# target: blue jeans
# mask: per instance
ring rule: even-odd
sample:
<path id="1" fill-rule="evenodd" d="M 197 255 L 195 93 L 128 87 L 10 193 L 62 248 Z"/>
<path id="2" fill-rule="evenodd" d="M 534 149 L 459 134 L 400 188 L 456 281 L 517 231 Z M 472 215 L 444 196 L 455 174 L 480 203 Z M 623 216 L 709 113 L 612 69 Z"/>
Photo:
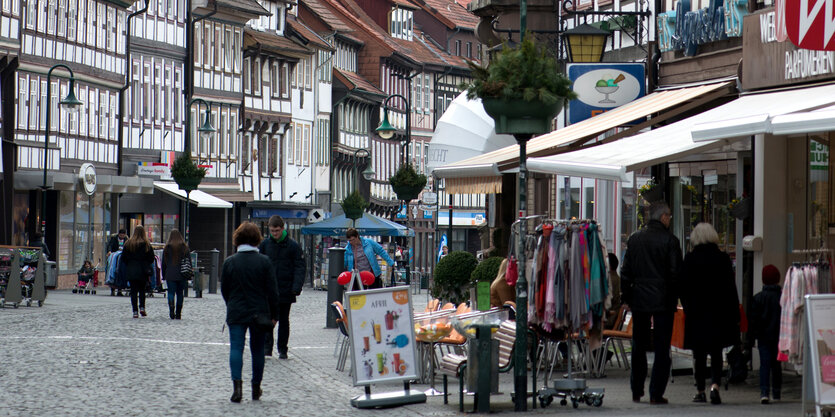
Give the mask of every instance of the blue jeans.
<path id="1" fill-rule="evenodd" d="M 782 370 L 780 362 L 777 359 L 778 352 L 777 345 L 770 345 L 757 341 L 760 358 L 760 381 L 761 397 L 769 397 L 769 390 L 771 389 L 773 393 L 772 399 L 780 399 L 781 395 L 782 377 Z"/>
<path id="2" fill-rule="evenodd" d="M 176 305 L 178 308 L 182 308 L 184 296 L 184 292 L 188 285 L 187 281 L 167 281 L 167 286 L 168 302 L 172 304 L 175 300 L 175 293 L 176 295 Z"/>
<path id="3" fill-rule="evenodd" d="M 230 352 L 229 360 L 232 380 L 242 380 L 243 354 L 246 336 L 246 332 L 249 327 L 250 333 L 250 351 L 252 359 L 252 383 L 260 383 L 262 380 L 265 362 L 264 347 L 265 333 L 257 330 L 251 327 L 247 324 L 229 324 Z"/>

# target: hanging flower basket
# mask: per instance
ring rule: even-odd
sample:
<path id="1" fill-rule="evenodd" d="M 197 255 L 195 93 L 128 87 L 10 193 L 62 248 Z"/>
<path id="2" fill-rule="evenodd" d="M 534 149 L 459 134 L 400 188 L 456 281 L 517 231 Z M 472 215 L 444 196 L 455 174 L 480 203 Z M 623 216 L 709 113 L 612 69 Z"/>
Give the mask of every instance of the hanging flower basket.
<path id="1" fill-rule="evenodd" d="M 733 199 L 729 205 L 729 211 L 733 217 L 739 220 L 743 220 L 749 217 L 752 213 L 753 206 L 752 199 L 748 198 L 742 198 L 741 200 Z"/>
<path id="2" fill-rule="evenodd" d="M 206 169 L 197 166 L 192 160 L 190 156 L 184 153 L 179 156 L 174 162 L 171 167 L 171 174 L 174 180 L 182 191 L 191 191 L 196 190 L 206 174 Z"/>
<path id="3" fill-rule="evenodd" d="M 410 201 L 417 198 L 419 194 L 426 185 L 427 179 L 425 175 L 417 173 L 414 169 L 411 164 L 403 164 L 389 180 L 390 185 L 397 196 L 400 200 Z"/>
<path id="4" fill-rule="evenodd" d="M 482 103 L 485 110 L 495 121 L 495 130 L 497 134 L 543 134 L 551 131 L 551 125 L 553 120 L 563 107 L 563 102 L 550 104 L 540 101 L 489 99 L 483 99 Z"/>
<path id="5" fill-rule="evenodd" d="M 365 209 L 369 205 L 356 189 L 355 191 L 345 198 L 341 204 L 343 210 L 347 218 L 352 220 L 356 220 L 362 217 Z"/>
<path id="6" fill-rule="evenodd" d="M 659 186 L 655 186 L 644 191 L 640 192 L 641 197 L 649 203 L 652 203 L 663 199 L 663 189 Z"/>

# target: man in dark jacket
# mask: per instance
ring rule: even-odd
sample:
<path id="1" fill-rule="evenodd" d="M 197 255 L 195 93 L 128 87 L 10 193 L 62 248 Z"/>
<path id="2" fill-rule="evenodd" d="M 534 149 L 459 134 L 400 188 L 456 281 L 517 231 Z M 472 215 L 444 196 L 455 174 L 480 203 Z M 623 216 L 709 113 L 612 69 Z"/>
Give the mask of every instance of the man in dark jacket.
<path id="1" fill-rule="evenodd" d="M 763 290 L 753 297 L 748 317 L 749 321 L 749 348 L 753 345 L 753 340 L 757 341 L 760 358 L 760 376 L 761 404 L 768 404 L 770 391 L 773 391 L 773 400 L 781 400 L 782 374 L 781 364 L 777 361 L 781 310 L 780 299 L 782 292 L 780 285 L 780 272 L 774 265 L 766 265 L 762 271 Z"/>
<path id="2" fill-rule="evenodd" d="M 260 253 L 266 255 L 271 260 L 277 283 L 279 299 L 278 339 L 276 343 L 280 359 L 287 359 L 289 332 L 289 317 L 291 305 L 296 302 L 296 296 L 301 295 L 305 272 L 305 264 L 302 250 L 298 243 L 288 236 L 283 218 L 275 214 L 269 220 L 268 225 L 270 232 L 270 236 L 262 242 L 259 247 Z M 272 355 L 273 336 L 270 332 L 265 343 L 265 353 L 268 357 Z"/>
<path id="3" fill-rule="evenodd" d="M 644 228 L 635 232 L 629 237 L 621 271 L 622 302 L 628 306 L 632 312 L 633 328 L 631 386 L 634 402 L 639 402 L 644 393 L 644 385 L 647 375 L 646 349 L 650 342 L 651 322 L 654 329 L 652 335 L 654 355 L 654 361 L 650 383 L 650 404 L 665 404 L 669 401 L 663 397 L 669 377 L 671 364 L 670 347 L 674 318 L 678 302 L 677 283 L 682 262 L 682 257 L 679 240 L 668 230 L 672 216 L 669 206 L 665 202 L 661 201 L 652 204 L 649 209 L 650 220 Z"/>
<path id="4" fill-rule="evenodd" d="M 115 253 L 123 248 L 124 244 L 127 240 L 126 229 L 119 229 L 118 233 L 111 236 L 108 242 L 107 247 L 107 256 L 111 253 Z"/>

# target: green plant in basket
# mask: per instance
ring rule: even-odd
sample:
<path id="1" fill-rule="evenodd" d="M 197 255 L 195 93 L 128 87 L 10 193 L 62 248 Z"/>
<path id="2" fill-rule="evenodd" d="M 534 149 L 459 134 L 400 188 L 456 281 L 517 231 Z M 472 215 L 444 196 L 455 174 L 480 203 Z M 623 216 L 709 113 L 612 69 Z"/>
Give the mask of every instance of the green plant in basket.
<path id="1" fill-rule="evenodd" d="M 425 186 L 427 182 L 427 176 L 417 173 L 411 164 L 402 164 L 395 173 L 389 180 L 389 182 L 400 200 L 411 200 L 417 198 L 420 192 Z"/>
<path id="2" fill-rule="evenodd" d="M 544 103 L 545 105 L 562 104 L 578 96 L 571 89 L 571 81 L 558 71 L 556 60 L 547 53 L 544 47 L 538 46 L 529 33 L 522 43 L 514 47 L 505 46 L 499 54 L 486 67 L 467 61 L 472 73 L 472 80 L 468 83 L 462 84 L 461 88 L 466 89 L 468 98 L 535 101 Z"/>
<path id="3" fill-rule="evenodd" d="M 196 165 L 189 155 L 184 153 L 177 157 L 171 167 L 171 176 L 178 185 L 180 189 L 190 191 L 195 190 L 206 174 L 206 169 Z"/>
<path id="4" fill-rule="evenodd" d="M 365 209 L 368 207 L 368 203 L 357 190 L 356 190 L 343 199 L 341 206 L 347 218 L 354 220 L 361 218 Z"/>
<path id="5" fill-rule="evenodd" d="M 432 292 L 433 297 L 443 300 L 458 304 L 469 299 L 469 291 L 472 273 L 476 268 L 478 263 L 474 255 L 465 251 L 455 251 L 450 253 L 439 261 L 436 266 L 433 277 L 434 282 Z"/>

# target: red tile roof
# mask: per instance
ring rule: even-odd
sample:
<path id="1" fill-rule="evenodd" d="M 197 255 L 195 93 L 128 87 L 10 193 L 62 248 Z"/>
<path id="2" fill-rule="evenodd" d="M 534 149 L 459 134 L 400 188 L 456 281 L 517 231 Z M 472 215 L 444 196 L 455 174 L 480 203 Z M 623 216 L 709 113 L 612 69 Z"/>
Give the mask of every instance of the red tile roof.
<path id="1" fill-rule="evenodd" d="M 354 72 L 342 70 L 338 68 L 334 67 L 334 73 L 352 90 L 357 89 L 384 96 L 387 95 L 360 75 Z"/>
<path id="2" fill-rule="evenodd" d="M 248 37 L 255 43 L 261 44 L 266 50 L 277 53 L 297 57 L 311 55 L 311 50 L 283 36 L 278 35 L 273 32 L 264 32 L 247 27 L 244 30 L 245 45 Z"/>
<path id="3" fill-rule="evenodd" d="M 413 0 L 420 6 L 437 17 L 445 24 L 453 29 L 459 27 L 474 30 L 479 21 L 479 18 L 466 9 L 466 5 L 463 6 L 454 0 Z"/>
<path id="4" fill-rule="evenodd" d="M 345 33 L 355 31 L 351 27 L 333 13 L 319 0 L 300 0 L 300 3 L 304 5 L 308 8 L 321 19 L 323 23 L 335 31 Z"/>
<path id="5" fill-rule="evenodd" d="M 300 36 L 320 49 L 334 51 L 333 47 L 316 33 L 308 27 L 294 18 L 288 16 L 287 24 Z"/>

